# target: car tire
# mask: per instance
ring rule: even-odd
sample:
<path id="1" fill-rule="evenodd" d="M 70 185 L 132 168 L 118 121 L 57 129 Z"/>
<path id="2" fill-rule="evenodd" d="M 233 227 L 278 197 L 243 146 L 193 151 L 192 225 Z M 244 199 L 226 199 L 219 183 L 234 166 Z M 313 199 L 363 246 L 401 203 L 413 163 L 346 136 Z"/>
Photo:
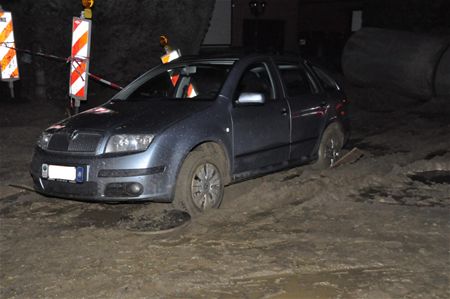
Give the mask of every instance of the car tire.
<path id="1" fill-rule="evenodd" d="M 177 209 L 187 211 L 191 216 L 195 216 L 213 208 L 219 208 L 223 198 L 224 190 L 224 177 L 223 166 L 224 164 L 220 155 L 212 155 L 210 152 L 203 149 L 199 149 L 190 152 L 184 161 L 179 172 L 176 185 L 174 199 L 172 205 Z"/>
<path id="2" fill-rule="evenodd" d="M 336 162 L 340 159 L 341 154 L 344 143 L 344 134 L 341 126 L 337 123 L 332 123 L 327 127 L 322 135 L 318 150 L 318 158 L 315 164 L 313 165 L 315 169 L 325 169 L 333 167 Z"/>

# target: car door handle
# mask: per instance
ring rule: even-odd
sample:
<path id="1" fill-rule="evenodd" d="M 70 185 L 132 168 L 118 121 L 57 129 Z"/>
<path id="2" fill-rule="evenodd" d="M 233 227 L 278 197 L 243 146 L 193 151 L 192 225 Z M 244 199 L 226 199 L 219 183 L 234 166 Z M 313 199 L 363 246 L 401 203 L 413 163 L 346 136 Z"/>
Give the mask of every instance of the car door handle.
<path id="1" fill-rule="evenodd" d="M 288 111 L 286 108 L 282 108 L 281 113 L 283 116 L 286 116 Z"/>

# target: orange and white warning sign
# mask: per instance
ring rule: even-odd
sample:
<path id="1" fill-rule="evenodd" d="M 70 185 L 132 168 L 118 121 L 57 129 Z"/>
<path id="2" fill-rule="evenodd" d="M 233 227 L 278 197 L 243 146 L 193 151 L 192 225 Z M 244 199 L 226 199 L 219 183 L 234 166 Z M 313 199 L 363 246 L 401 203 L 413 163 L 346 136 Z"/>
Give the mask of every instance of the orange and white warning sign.
<path id="1" fill-rule="evenodd" d="M 72 36 L 71 59 L 70 79 L 69 88 L 69 95 L 73 98 L 80 100 L 86 100 L 87 98 L 88 81 L 89 63 L 91 33 L 91 21 L 86 19 L 78 18 L 74 17 L 72 25 Z"/>
<path id="2" fill-rule="evenodd" d="M 5 81 L 19 80 L 19 71 L 18 67 L 17 54 L 15 49 L 15 45 L 13 29 L 12 15 L 10 12 L 2 11 L 0 9 L 0 45 L 1 79 Z"/>
<path id="3" fill-rule="evenodd" d="M 181 55 L 180 51 L 178 50 L 173 50 L 166 54 L 162 56 L 161 55 L 161 60 L 163 64 L 169 63 L 170 62 L 180 57 Z"/>

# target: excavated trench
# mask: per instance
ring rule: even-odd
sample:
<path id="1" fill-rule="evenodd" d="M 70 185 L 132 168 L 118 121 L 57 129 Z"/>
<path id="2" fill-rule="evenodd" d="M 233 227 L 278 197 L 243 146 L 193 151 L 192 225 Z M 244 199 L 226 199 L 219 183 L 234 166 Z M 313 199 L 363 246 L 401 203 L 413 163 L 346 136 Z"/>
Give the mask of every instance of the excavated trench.
<path id="1" fill-rule="evenodd" d="M 440 184 L 450 184 L 450 171 L 442 170 L 432 170 L 434 171 L 429 171 L 417 172 L 413 174 L 409 175 L 409 176 L 412 180 L 420 182 L 427 185 Z"/>

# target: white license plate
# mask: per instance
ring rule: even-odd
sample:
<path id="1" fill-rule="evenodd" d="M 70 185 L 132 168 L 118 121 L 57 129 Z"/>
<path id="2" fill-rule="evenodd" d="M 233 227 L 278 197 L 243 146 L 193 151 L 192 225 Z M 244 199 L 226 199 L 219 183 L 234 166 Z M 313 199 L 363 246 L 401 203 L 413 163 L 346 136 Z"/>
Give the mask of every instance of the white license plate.
<path id="1" fill-rule="evenodd" d="M 48 178 L 51 179 L 58 180 L 75 181 L 77 177 L 77 174 L 76 167 L 63 166 L 55 165 L 48 165 Z"/>

